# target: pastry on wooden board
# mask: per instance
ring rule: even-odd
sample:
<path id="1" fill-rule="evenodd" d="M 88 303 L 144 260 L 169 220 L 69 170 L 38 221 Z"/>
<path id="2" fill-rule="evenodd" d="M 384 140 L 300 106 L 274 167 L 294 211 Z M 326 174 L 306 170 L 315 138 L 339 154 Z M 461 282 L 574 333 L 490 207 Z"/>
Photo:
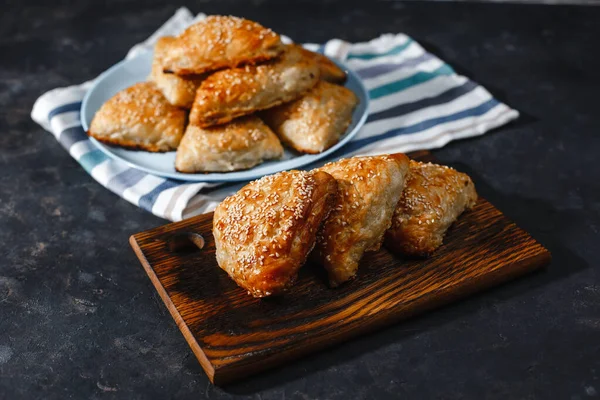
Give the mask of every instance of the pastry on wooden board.
<path id="1" fill-rule="evenodd" d="M 188 126 L 177 151 L 175 164 L 177 171 L 186 173 L 207 172 L 226 172 L 247 169 L 259 164 L 266 160 L 280 158 L 283 154 L 283 148 L 278 138 L 262 120 L 256 116 L 246 116 L 235 120 L 223 125 L 205 128 L 192 125 Z"/>
<path id="2" fill-rule="evenodd" d="M 347 158 L 326 165 L 318 169 L 333 176 L 338 181 L 338 196 L 333 210 L 324 223 L 318 235 L 313 257 L 325 267 L 329 277 L 330 285 L 335 287 L 351 279 L 356 275 L 360 261 L 366 251 L 375 251 L 379 249 L 385 232 L 390 227 L 391 219 L 404 187 L 409 163 L 408 158 L 402 154 Z"/>
<path id="3" fill-rule="evenodd" d="M 253 64 L 271 59 L 278 56 L 284 49 L 279 35 L 258 23 L 241 18 L 230 16 L 209 16 L 189 27 L 183 32 L 170 44 L 163 60 L 163 71 L 180 75 L 195 75 L 226 68 L 233 68 L 240 65 Z"/>
<path id="4" fill-rule="evenodd" d="M 346 72 L 339 67 L 325 55 L 315 52 L 306 49 L 299 45 L 294 45 L 299 48 L 304 55 L 304 56 L 312 59 L 316 62 L 320 71 L 320 79 L 333 83 L 338 84 L 342 84 L 347 80 L 347 76 Z"/>
<path id="5" fill-rule="evenodd" d="M 216 248 L 216 256 L 219 266 L 240 286 L 248 291 L 253 297 L 264 297 L 281 293 L 293 283 L 300 268 L 304 263 L 315 243 L 317 231 L 323 220 L 330 212 L 337 193 L 337 184 L 335 179 L 325 172 L 301 171 L 292 170 L 264 177 L 250 183 L 218 205 L 214 213 L 213 224 L 213 232 Z"/>
<path id="6" fill-rule="evenodd" d="M 154 152 L 163 152 L 176 149 L 183 135 L 187 112 L 170 104 L 153 82 L 141 82 L 119 92 L 102 105 L 93 118 L 88 131 L 88 135 L 104 143 L 134 149 L 139 149 Z"/>
<path id="7" fill-rule="evenodd" d="M 319 71 L 315 62 L 302 56 L 301 52 L 294 46 L 289 46 L 286 50 L 278 59 L 259 65 L 247 66 L 219 71 L 211 75 L 203 81 L 197 91 L 190 116 L 190 123 L 203 127 L 225 123 L 237 117 L 250 114 L 256 111 L 266 109 L 295 99 L 309 90 L 318 82 Z"/>
<path id="8" fill-rule="evenodd" d="M 430 254 L 442 244 L 445 233 L 451 225 L 458 217 L 464 211 L 473 207 L 477 200 L 477 194 L 473 183 L 469 176 L 446 166 L 411 161 L 406 186 L 398 203 L 392 221 L 392 225 L 385 235 L 385 246 L 393 251 L 409 255 L 418 255 L 422 256 Z"/>
<path id="9" fill-rule="evenodd" d="M 264 111 L 261 115 L 264 120 L 285 144 L 300 152 L 314 154 L 322 152 L 336 144 L 352 122 L 352 113 L 358 102 L 357 96 L 347 88 L 323 81 L 319 81 L 317 85 L 299 99 Z"/>
<path id="10" fill-rule="evenodd" d="M 203 78 L 187 78 L 172 74 L 163 72 L 163 60 L 167 51 L 169 44 L 173 43 L 176 39 L 173 37 L 168 36 L 159 38 L 155 46 L 151 74 L 150 78 L 158 87 L 169 102 L 173 105 L 187 109 L 191 109 L 195 97 L 196 91 L 200 84 Z"/>

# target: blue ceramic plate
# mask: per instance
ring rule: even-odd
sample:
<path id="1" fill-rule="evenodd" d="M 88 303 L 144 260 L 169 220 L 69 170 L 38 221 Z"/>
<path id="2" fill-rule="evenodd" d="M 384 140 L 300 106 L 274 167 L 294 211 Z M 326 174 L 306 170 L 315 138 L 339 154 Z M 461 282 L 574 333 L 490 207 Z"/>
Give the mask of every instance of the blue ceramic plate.
<path id="1" fill-rule="evenodd" d="M 185 174 L 177 172 L 174 167 L 175 157 L 176 152 L 156 153 L 119 148 L 106 145 L 90 138 L 97 147 L 109 156 L 122 161 L 135 168 L 155 175 L 187 181 L 204 182 L 211 182 L 244 181 L 254 179 L 280 171 L 298 168 L 314 162 L 334 152 L 347 143 L 356 134 L 367 118 L 368 100 L 368 93 L 358 77 L 341 64 L 336 62 L 342 68 L 347 71 L 348 77 L 345 86 L 353 91 L 358 97 L 360 102 L 353 115 L 353 120 L 347 131 L 338 143 L 323 153 L 312 155 L 301 154 L 287 148 L 281 160 L 269 161 L 248 170 L 224 173 Z M 83 127 L 87 131 L 93 117 L 102 104 L 118 92 L 138 82 L 147 80 L 150 73 L 152 60 L 152 52 L 147 52 L 135 58 L 118 63 L 100 75 L 83 100 L 81 110 L 81 120 Z"/>

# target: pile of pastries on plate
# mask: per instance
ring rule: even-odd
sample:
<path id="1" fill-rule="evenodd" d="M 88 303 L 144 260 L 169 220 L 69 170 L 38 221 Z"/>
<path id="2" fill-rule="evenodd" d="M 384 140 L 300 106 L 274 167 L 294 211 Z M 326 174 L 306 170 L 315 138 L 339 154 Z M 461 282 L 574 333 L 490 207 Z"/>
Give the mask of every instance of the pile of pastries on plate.
<path id="1" fill-rule="evenodd" d="M 346 158 L 311 171 L 287 171 L 264 177 L 250 183 L 222 202 L 214 212 L 213 227 L 218 265 L 239 285 L 255 297 L 263 297 L 282 293 L 293 284 L 302 265 L 309 258 L 326 269 L 331 287 L 335 287 L 355 278 L 364 253 L 378 250 L 382 243 L 391 251 L 411 256 L 427 256 L 441 245 L 446 231 L 464 210 L 472 208 L 477 200 L 477 193 L 470 177 L 449 167 L 410 160 L 403 154 Z"/>
<path id="2" fill-rule="evenodd" d="M 210 16 L 191 26 L 177 37 L 162 37 L 156 43 L 150 81 L 138 83 L 116 94 L 99 109 L 90 125 L 88 134 L 106 144 L 154 152 L 163 152 L 177 150 L 175 168 L 184 173 L 237 171 L 251 168 L 267 160 L 283 157 L 283 144 L 301 153 L 320 153 L 337 143 L 350 124 L 358 99 L 352 91 L 342 86 L 346 79 L 346 73 L 326 57 L 293 44 L 284 45 L 279 35 L 255 22 L 231 16 Z"/>

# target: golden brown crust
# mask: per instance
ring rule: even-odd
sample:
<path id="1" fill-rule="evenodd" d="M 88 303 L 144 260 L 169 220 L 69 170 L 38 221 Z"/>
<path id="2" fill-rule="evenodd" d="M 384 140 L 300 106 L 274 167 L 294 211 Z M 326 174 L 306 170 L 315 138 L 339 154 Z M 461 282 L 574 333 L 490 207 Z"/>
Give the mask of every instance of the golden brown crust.
<path id="1" fill-rule="evenodd" d="M 302 57 L 301 53 L 294 48 L 289 48 L 280 58 L 262 65 L 237 68 L 220 71 L 213 74 L 203 81 L 197 92 L 190 116 L 190 123 L 196 125 L 204 127 L 228 122 L 234 118 L 278 105 L 295 99 L 313 87 L 318 81 L 319 72 L 315 63 Z"/>
<path id="2" fill-rule="evenodd" d="M 477 200 L 477 194 L 473 183 L 469 176 L 448 167 L 429 163 L 422 163 L 411 160 L 409 174 L 405 188 L 395 211 L 391 227 L 386 234 L 385 244 L 389 249 L 409 255 L 428 255 L 441 245 L 446 231 L 464 210 L 472 208 Z"/>
<path id="3" fill-rule="evenodd" d="M 325 81 L 321 81 L 307 93 L 297 100 L 266 110 L 261 114 L 264 120 L 285 144 L 300 152 L 315 154 L 326 150 L 338 142 L 340 137 L 345 133 L 352 120 L 352 113 L 358 103 L 358 99 L 352 91 L 344 87 L 332 84 Z"/>
<path id="4" fill-rule="evenodd" d="M 177 37 L 173 43 L 169 44 L 169 48 L 163 60 L 163 71 L 180 75 L 195 75 L 226 68 L 233 68 L 241 65 L 252 64 L 268 60 L 278 56 L 284 50 L 279 35 L 255 22 L 240 18 L 229 16 L 210 16 L 189 27 Z"/>
<path id="5" fill-rule="evenodd" d="M 106 102 L 102 106 L 96 113 L 90 125 L 88 135 L 106 144 L 155 152 L 162 152 L 176 149 L 182 137 L 187 113 L 181 109 L 170 104 L 152 82 L 141 82 L 121 91 Z"/>
<path id="6" fill-rule="evenodd" d="M 385 231 L 389 228 L 394 210 L 403 189 L 408 169 L 408 158 L 402 154 L 380 156 L 347 158 L 326 165 L 319 169 L 332 175 L 338 181 L 338 197 L 333 210 L 324 223 L 318 235 L 314 256 L 327 270 L 331 286 L 336 286 L 352 278 L 356 275 L 360 261 L 365 251 L 379 250 Z"/>
<path id="7" fill-rule="evenodd" d="M 332 61 L 326 56 L 322 54 L 308 50 L 299 45 L 294 45 L 300 49 L 304 56 L 313 60 L 316 62 L 320 71 L 320 79 L 331 83 L 338 84 L 342 84 L 347 80 L 347 75 L 345 71 L 340 68 Z"/>
<path id="8" fill-rule="evenodd" d="M 214 212 L 213 227 L 218 265 L 239 285 L 255 297 L 262 297 L 279 294 L 288 288 L 295 280 L 299 269 L 304 263 L 308 254 L 314 245 L 318 228 L 325 217 L 329 214 L 337 192 L 336 180 L 324 172 L 288 171 L 272 175 L 250 183 L 222 202 Z"/>
<path id="9" fill-rule="evenodd" d="M 168 50 L 168 46 L 176 40 L 174 37 L 160 37 L 155 46 L 152 68 L 150 78 L 162 92 L 166 99 L 173 105 L 187 109 L 191 109 L 195 97 L 196 91 L 204 77 L 196 78 L 188 78 L 163 72 L 163 60 Z"/>
<path id="10" fill-rule="evenodd" d="M 280 158 L 283 154 L 283 149 L 277 136 L 256 116 L 247 116 L 233 121 L 227 124 L 206 128 L 202 128 L 189 124 L 178 148 L 175 162 L 176 170 L 186 173 L 207 172 L 227 172 L 252 168 L 266 160 Z"/>

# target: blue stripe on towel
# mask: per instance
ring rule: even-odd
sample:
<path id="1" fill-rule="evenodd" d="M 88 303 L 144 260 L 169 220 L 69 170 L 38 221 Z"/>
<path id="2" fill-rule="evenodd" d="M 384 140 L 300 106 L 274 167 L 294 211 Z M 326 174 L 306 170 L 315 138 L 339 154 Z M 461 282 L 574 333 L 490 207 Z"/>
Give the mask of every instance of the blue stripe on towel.
<path id="1" fill-rule="evenodd" d="M 107 184 L 107 187 L 111 188 L 111 190 L 121 196 L 128 188 L 133 186 L 138 183 L 141 179 L 147 175 L 146 173 L 139 170 L 132 168 L 130 168 L 112 177 Z"/>
<path id="2" fill-rule="evenodd" d="M 79 100 L 79 102 L 68 103 L 55 108 L 50 111 L 48 115 L 48 121 L 52 121 L 51 120 L 54 116 L 68 112 L 75 111 L 79 111 L 81 108 L 81 104 L 82 104 Z"/>
<path id="3" fill-rule="evenodd" d="M 139 200 L 139 206 L 151 211 L 156 200 L 161 193 L 166 190 L 180 185 L 182 182 L 177 181 L 168 179 L 164 181 L 151 191 L 143 196 Z"/>
<path id="4" fill-rule="evenodd" d="M 83 140 L 89 139 L 82 126 L 78 125 L 73 127 L 68 128 L 62 131 L 59 137 L 61 144 L 68 150 L 74 144 Z"/>
<path id="5" fill-rule="evenodd" d="M 403 68 L 413 67 L 425 62 L 435 59 L 431 54 L 426 53 L 422 55 L 401 62 L 395 63 L 390 63 L 378 64 L 364 68 L 356 70 L 356 73 L 363 79 L 372 78 L 390 72 L 399 70 Z"/>
<path id="6" fill-rule="evenodd" d="M 438 105 L 450 102 L 476 89 L 478 85 L 471 81 L 466 81 L 464 84 L 450 89 L 438 95 L 421 99 L 413 102 L 401 104 L 369 115 L 367 123 L 387 118 L 391 118 L 400 116 L 429 107 Z"/>
<path id="7" fill-rule="evenodd" d="M 426 130 L 438 125 L 459 120 L 465 118 L 483 115 L 493 108 L 501 104 L 496 100 L 492 98 L 481 105 L 446 116 L 429 119 L 413 125 L 390 130 L 384 133 L 365 138 L 352 141 L 342 148 L 340 153 L 336 152 L 336 156 L 351 153 L 375 142 L 391 138 L 395 136 L 412 134 Z"/>

